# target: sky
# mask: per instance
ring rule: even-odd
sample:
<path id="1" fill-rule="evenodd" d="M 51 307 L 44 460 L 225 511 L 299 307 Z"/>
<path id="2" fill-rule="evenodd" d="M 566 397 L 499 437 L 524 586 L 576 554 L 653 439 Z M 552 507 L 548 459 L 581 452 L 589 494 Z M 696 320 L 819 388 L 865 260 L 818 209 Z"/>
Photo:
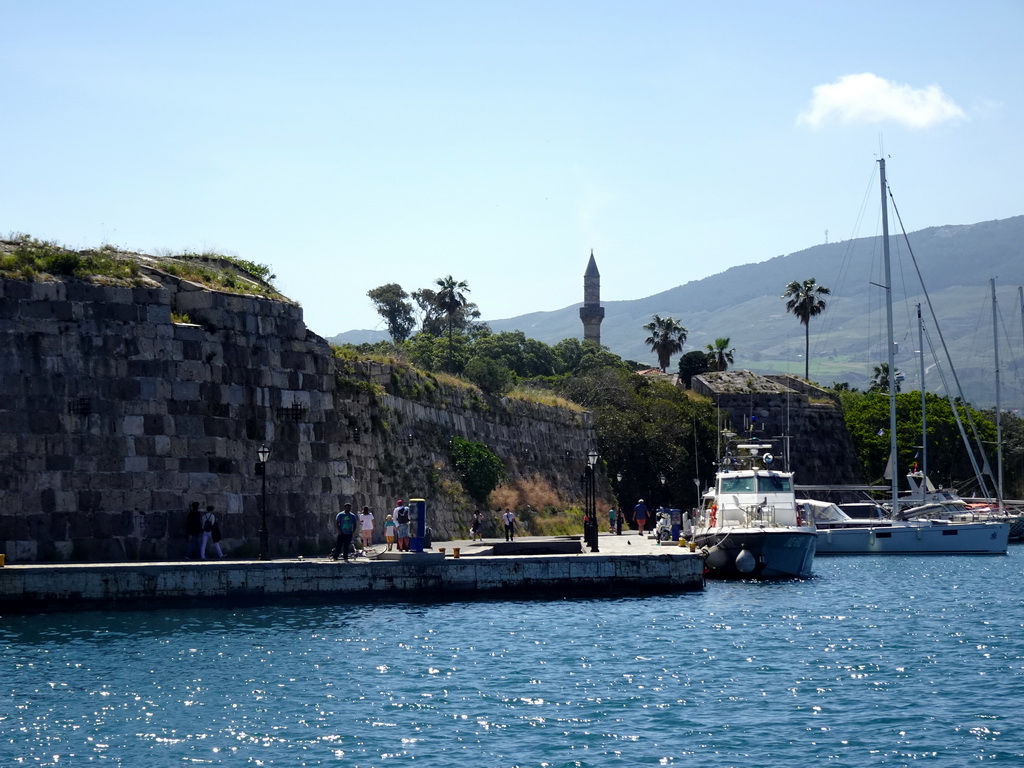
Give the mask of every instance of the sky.
<path id="1" fill-rule="evenodd" d="M 859 221 L 881 152 L 907 231 L 1024 215 L 1024 1 L 1002 0 L 975 2 L 739 2 L 426 0 L 245 2 L 0 0 L 0 86 L 5 97 L 1 126 L 0 237 L 22 232 L 78 249 L 109 245 L 150 253 L 217 251 L 271 266 L 279 290 L 303 306 L 307 326 L 320 335 L 385 327 L 366 293 L 391 282 L 412 292 L 448 275 L 467 282 L 484 320 L 562 308 L 582 301 L 582 278 L 592 248 L 602 275 L 602 301 L 637 299 L 741 265 L 855 236 L 874 236 L 876 223 Z"/>

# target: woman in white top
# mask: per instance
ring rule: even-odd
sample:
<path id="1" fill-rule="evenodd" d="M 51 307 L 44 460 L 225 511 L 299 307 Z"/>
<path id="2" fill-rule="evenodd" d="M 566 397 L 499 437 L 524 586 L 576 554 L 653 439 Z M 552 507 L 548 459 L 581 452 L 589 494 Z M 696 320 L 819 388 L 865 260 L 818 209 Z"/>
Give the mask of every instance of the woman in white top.
<path id="1" fill-rule="evenodd" d="M 362 540 L 364 549 L 370 546 L 372 542 L 372 536 L 374 524 L 374 518 L 368 507 L 364 506 L 359 517 L 361 525 Z"/>

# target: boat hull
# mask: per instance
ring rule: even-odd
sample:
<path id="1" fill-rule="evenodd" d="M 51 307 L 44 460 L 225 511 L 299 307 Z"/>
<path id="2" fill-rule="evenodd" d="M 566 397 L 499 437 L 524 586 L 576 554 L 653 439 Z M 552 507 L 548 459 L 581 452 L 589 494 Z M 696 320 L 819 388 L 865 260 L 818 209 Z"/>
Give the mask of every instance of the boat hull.
<path id="1" fill-rule="evenodd" d="M 818 542 L 817 535 L 813 529 L 782 529 L 706 529 L 695 533 L 694 540 L 697 547 L 705 552 L 705 569 L 707 578 L 760 578 L 764 579 L 785 578 L 804 578 L 811 575 L 813 560 Z"/>
<path id="2" fill-rule="evenodd" d="M 818 530 L 817 555 L 907 554 L 1006 554 L 1010 528 L 1008 523 L 981 522 L 971 523 L 946 523 L 942 520 L 933 522 L 898 524 L 893 525 L 822 529 Z"/>

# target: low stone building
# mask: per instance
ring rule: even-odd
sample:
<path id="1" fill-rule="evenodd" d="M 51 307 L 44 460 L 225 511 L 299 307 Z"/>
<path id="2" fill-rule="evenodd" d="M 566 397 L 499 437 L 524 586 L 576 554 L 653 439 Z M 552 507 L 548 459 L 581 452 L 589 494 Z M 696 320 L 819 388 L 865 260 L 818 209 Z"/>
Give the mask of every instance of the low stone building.
<path id="1" fill-rule="evenodd" d="M 845 424 L 838 399 L 833 393 L 793 376 L 764 376 L 745 370 L 706 373 L 693 377 L 692 390 L 712 399 L 723 414 L 723 427 L 737 434 L 773 441 L 773 450 L 777 455 L 790 460 L 787 468 L 795 472 L 795 482 L 804 485 L 837 485 L 863 482 L 853 443 Z"/>

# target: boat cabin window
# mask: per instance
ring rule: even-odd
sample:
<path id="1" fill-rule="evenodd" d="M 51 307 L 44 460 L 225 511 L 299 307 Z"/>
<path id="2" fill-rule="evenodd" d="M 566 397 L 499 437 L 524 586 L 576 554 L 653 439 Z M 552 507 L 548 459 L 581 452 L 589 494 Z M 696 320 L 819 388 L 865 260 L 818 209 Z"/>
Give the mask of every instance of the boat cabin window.
<path id="1" fill-rule="evenodd" d="M 725 477 L 721 478 L 721 493 L 755 493 L 755 478 L 752 476 L 743 476 L 741 477 Z"/>
<path id="2" fill-rule="evenodd" d="M 783 493 L 792 491 L 790 478 L 779 476 L 758 476 L 758 493 Z"/>

